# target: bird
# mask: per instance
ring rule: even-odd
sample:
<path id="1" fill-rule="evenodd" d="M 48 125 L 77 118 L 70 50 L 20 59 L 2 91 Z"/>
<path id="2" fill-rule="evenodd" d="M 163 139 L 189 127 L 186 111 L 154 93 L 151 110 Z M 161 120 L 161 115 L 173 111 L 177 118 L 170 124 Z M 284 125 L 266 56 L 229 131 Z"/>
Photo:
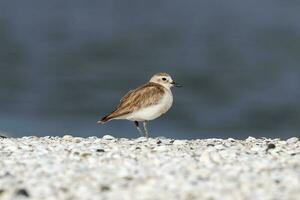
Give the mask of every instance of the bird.
<path id="1" fill-rule="evenodd" d="M 173 95 L 171 89 L 173 87 L 181 87 L 183 86 L 174 81 L 168 73 L 163 72 L 154 74 L 148 82 L 140 86 L 135 89 L 131 90 L 122 97 L 119 103 L 115 109 L 109 114 L 104 116 L 101 120 L 97 121 L 98 124 L 103 124 L 109 121 L 114 120 L 127 120 L 132 121 L 140 134 L 145 137 L 149 138 L 149 132 L 147 126 L 148 122 L 157 118 L 168 111 L 171 107 L 173 103 Z M 139 127 L 139 122 L 143 122 L 143 130 Z"/>

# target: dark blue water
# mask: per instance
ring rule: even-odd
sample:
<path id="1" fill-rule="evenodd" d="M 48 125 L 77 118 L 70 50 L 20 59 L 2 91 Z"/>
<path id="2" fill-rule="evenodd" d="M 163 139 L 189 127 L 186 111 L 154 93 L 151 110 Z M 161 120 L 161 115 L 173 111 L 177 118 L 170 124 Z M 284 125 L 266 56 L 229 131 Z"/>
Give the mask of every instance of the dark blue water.
<path id="1" fill-rule="evenodd" d="M 184 87 L 174 90 L 174 106 L 171 111 L 161 118 L 150 123 L 151 135 L 181 138 L 233 137 L 244 138 L 250 135 L 260 137 L 283 137 L 299 136 L 300 122 L 300 22 L 300 3 L 296 1 L 211 1 L 175 0 L 142 2 L 138 1 L 64 1 L 54 0 L 46 2 L 38 1 L 0 1 L 0 132 L 13 136 L 32 135 L 58 135 L 69 134 L 84 136 L 111 134 L 120 137 L 134 137 L 138 135 L 131 122 L 115 121 L 102 126 L 96 125 L 96 121 L 111 110 L 128 90 L 146 82 L 155 73 L 164 71 L 170 73 L 177 82 L 183 83 Z"/>

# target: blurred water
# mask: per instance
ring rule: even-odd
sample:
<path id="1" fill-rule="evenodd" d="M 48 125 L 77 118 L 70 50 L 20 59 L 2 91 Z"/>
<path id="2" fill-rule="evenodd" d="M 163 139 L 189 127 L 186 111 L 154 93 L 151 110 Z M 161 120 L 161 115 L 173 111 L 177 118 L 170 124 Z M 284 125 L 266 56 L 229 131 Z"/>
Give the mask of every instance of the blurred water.
<path id="1" fill-rule="evenodd" d="M 232 137 L 244 138 L 249 135 L 271 137 L 282 137 L 299 136 L 300 105 L 299 101 L 300 93 L 300 55 L 300 3 L 296 1 L 229 1 L 223 2 L 206 0 L 202 1 L 187 0 L 147 1 L 90 1 L 86 2 L 75 0 L 71 2 L 55 0 L 49 1 L 21 1 L 12 0 L 0 2 L 0 130 L 12 136 L 31 135 L 62 135 L 67 133 L 82 136 L 110 134 L 122 137 L 137 137 L 137 132 L 130 122 L 115 121 L 101 126 L 96 126 L 96 121 L 111 110 L 118 102 L 120 97 L 129 90 L 147 81 L 155 72 L 167 71 L 179 82 L 183 83 L 185 87 L 174 90 L 174 106 L 168 114 L 150 124 L 152 135 L 180 138 Z"/>

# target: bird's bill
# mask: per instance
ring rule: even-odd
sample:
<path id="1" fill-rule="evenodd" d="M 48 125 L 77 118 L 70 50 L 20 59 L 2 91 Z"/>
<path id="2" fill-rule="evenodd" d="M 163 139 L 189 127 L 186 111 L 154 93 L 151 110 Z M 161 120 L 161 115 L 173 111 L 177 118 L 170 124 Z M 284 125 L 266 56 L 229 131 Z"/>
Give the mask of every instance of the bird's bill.
<path id="1" fill-rule="evenodd" d="M 182 85 L 173 81 L 171 84 L 176 87 L 182 87 Z"/>

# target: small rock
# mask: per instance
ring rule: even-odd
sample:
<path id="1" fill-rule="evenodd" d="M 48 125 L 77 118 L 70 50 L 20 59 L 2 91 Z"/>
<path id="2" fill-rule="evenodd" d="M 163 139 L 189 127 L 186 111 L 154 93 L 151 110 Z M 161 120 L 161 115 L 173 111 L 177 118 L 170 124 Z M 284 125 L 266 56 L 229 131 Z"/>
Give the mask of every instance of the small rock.
<path id="1" fill-rule="evenodd" d="M 224 149 L 225 148 L 223 144 L 218 144 L 220 145 L 215 145 L 215 149 L 220 150 Z"/>
<path id="2" fill-rule="evenodd" d="M 16 195 L 20 196 L 29 197 L 30 196 L 26 189 L 20 189 L 16 191 Z"/>
<path id="3" fill-rule="evenodd" d="M 84 157 L 84 158 L 92 155 L 91 153 L 85 152 L 86 153 L 82 153 L 81 156 Z"/>
<path id="4" fill-rule="evenodd" d="M 233 142 L 227 141 L 225 141 L 223 145 L 225 146 L 223 147 L 229 147 L 233 145 Z"/>
<path id="5" fill-rule="evenodd" d="M 100 187 L 100 191 L 103 192 L 109 191 L 111 189 L 110 186 L 106 185 L 101 185 Z"/>
<path id="6" fill-rule="evenodd" d="M 184 145 L 187 143 L 183 140 L 175 140 L 173 143 L 173 145 Z"/>
<path id="7" fill-rule="evenodd" d="M 251 147 L 251 151 L 258 152 L 262 151 L 265 149 L 260 146 L 255 145 Z"/>
<path id="8" fill-rule="evenodd" d="M 73 136 L 69 135 L 64 135 L 63 138 L 63 140 L 68 141 L 72 141 L 73 140 Z"/>
<path id="9" fill-rule="evenodd" d="M 99 139 L 95 136 L 89 136 L 88 139 L 90 140 L 94 140 Z"/>
<path id="10" fill-rule="evenodd" d="M 210 151 L 206 150 L 204 151 L 203 151 L 199 159 L 200 162 L 206 164 L 210 164 L 211 162 L 211 160 Z"/>
<path id="11" fill-rule="evenodd" d="M 271 149 L 274 149 L 276 147 L 275 144 L 271 143 L 269 143 L 266 150 L 267 151 Z"/>
<path id="12" fill-rule="evenodd" d="M 295 137 L 291 137 L 293 138 L 289 138 L 287 141 L 287 143 L 295 143 L 299 141 L 299 138 Z"/>
<path id="13" fill-rule="evenodd" d="M 59 189 L 65 193 L 69 191 L 69 189 L 65 187 L 60 187 Z"/>
<path id="14" fill-rule="evenodd" d="M 211 154 L 210 155 L 211 161 L 212 161 L 216 163 L 222 163 L 223 159 L 221 155 L 220 154 L 220 153 L 213 151 L 209 153 Z"/>
<path id="15" fill-rule="evenodd" d="M 76 143 L 80 143 L 81 142 L 83 138 L 79 137 L 75 137 L 75 139 L 74 137 L 72 141 Z"/>
<path id="16" fill-rule="evenodd" d="M 116 138 L 110 135 L 104 135 L 102 138 L 105 140 L 112 140 Z"/>
<path id="17" fill-rule="evenodd" d="M 9 172 L 8 171 L 6 172 L 1 176 L 0 177 L 0 178 L 5 177 L 13 177 L 13 175 Z"/>
<path id="18" fill-rule="evenodd" d="M 256 140 L 256 138 L 251 136 L 250 136 L 245 140 L 247 141 L 251 141 Z"/>
<path id="19" fill-rule="evenodd" d="M 175 140 L 174 139 L 170 139 L 169 142 L 169 144 L 173 144 Z"/>
<path id="20" fill-rule="evenodd" d="M 159 146 L 155 147 L 154 151 L 155 150 L 159 152 L 164 152 L 168 151 L 168 148 L 167 147 L 163 145 L 164 146 Z"/>
<path id="21" fill-rule="evenodd" d="M 96 152 L 105 152 L 105 150 L 103 149 L 97 149 Z"/>
<path id="22" fill-rule="evenodd" d="M 125 180 L 129 181 L 133 180 L 133 177 L 131 176 L 127 176 L 122 178 L 126 179 Z"/>
<path id="23" fill-rule="evenodd" d="M 157 136 L 157 139 L 162 140 L 166 140 L 167 138 L 163 136 L 159 136 L 158 138 Z"/>
<path id="24" fill-rule="evenodd" d="M 294 152 L 289 154 L 292 156 L 296 156 L 294 155 L 300 154 L 300 152 Z"/>
<path id="25" fill-rule="evenodd" d="M 135 140 L 140 143 L 143 142 L 147 141 L 149 139 L 145 137 L 140 137 Z"/>

